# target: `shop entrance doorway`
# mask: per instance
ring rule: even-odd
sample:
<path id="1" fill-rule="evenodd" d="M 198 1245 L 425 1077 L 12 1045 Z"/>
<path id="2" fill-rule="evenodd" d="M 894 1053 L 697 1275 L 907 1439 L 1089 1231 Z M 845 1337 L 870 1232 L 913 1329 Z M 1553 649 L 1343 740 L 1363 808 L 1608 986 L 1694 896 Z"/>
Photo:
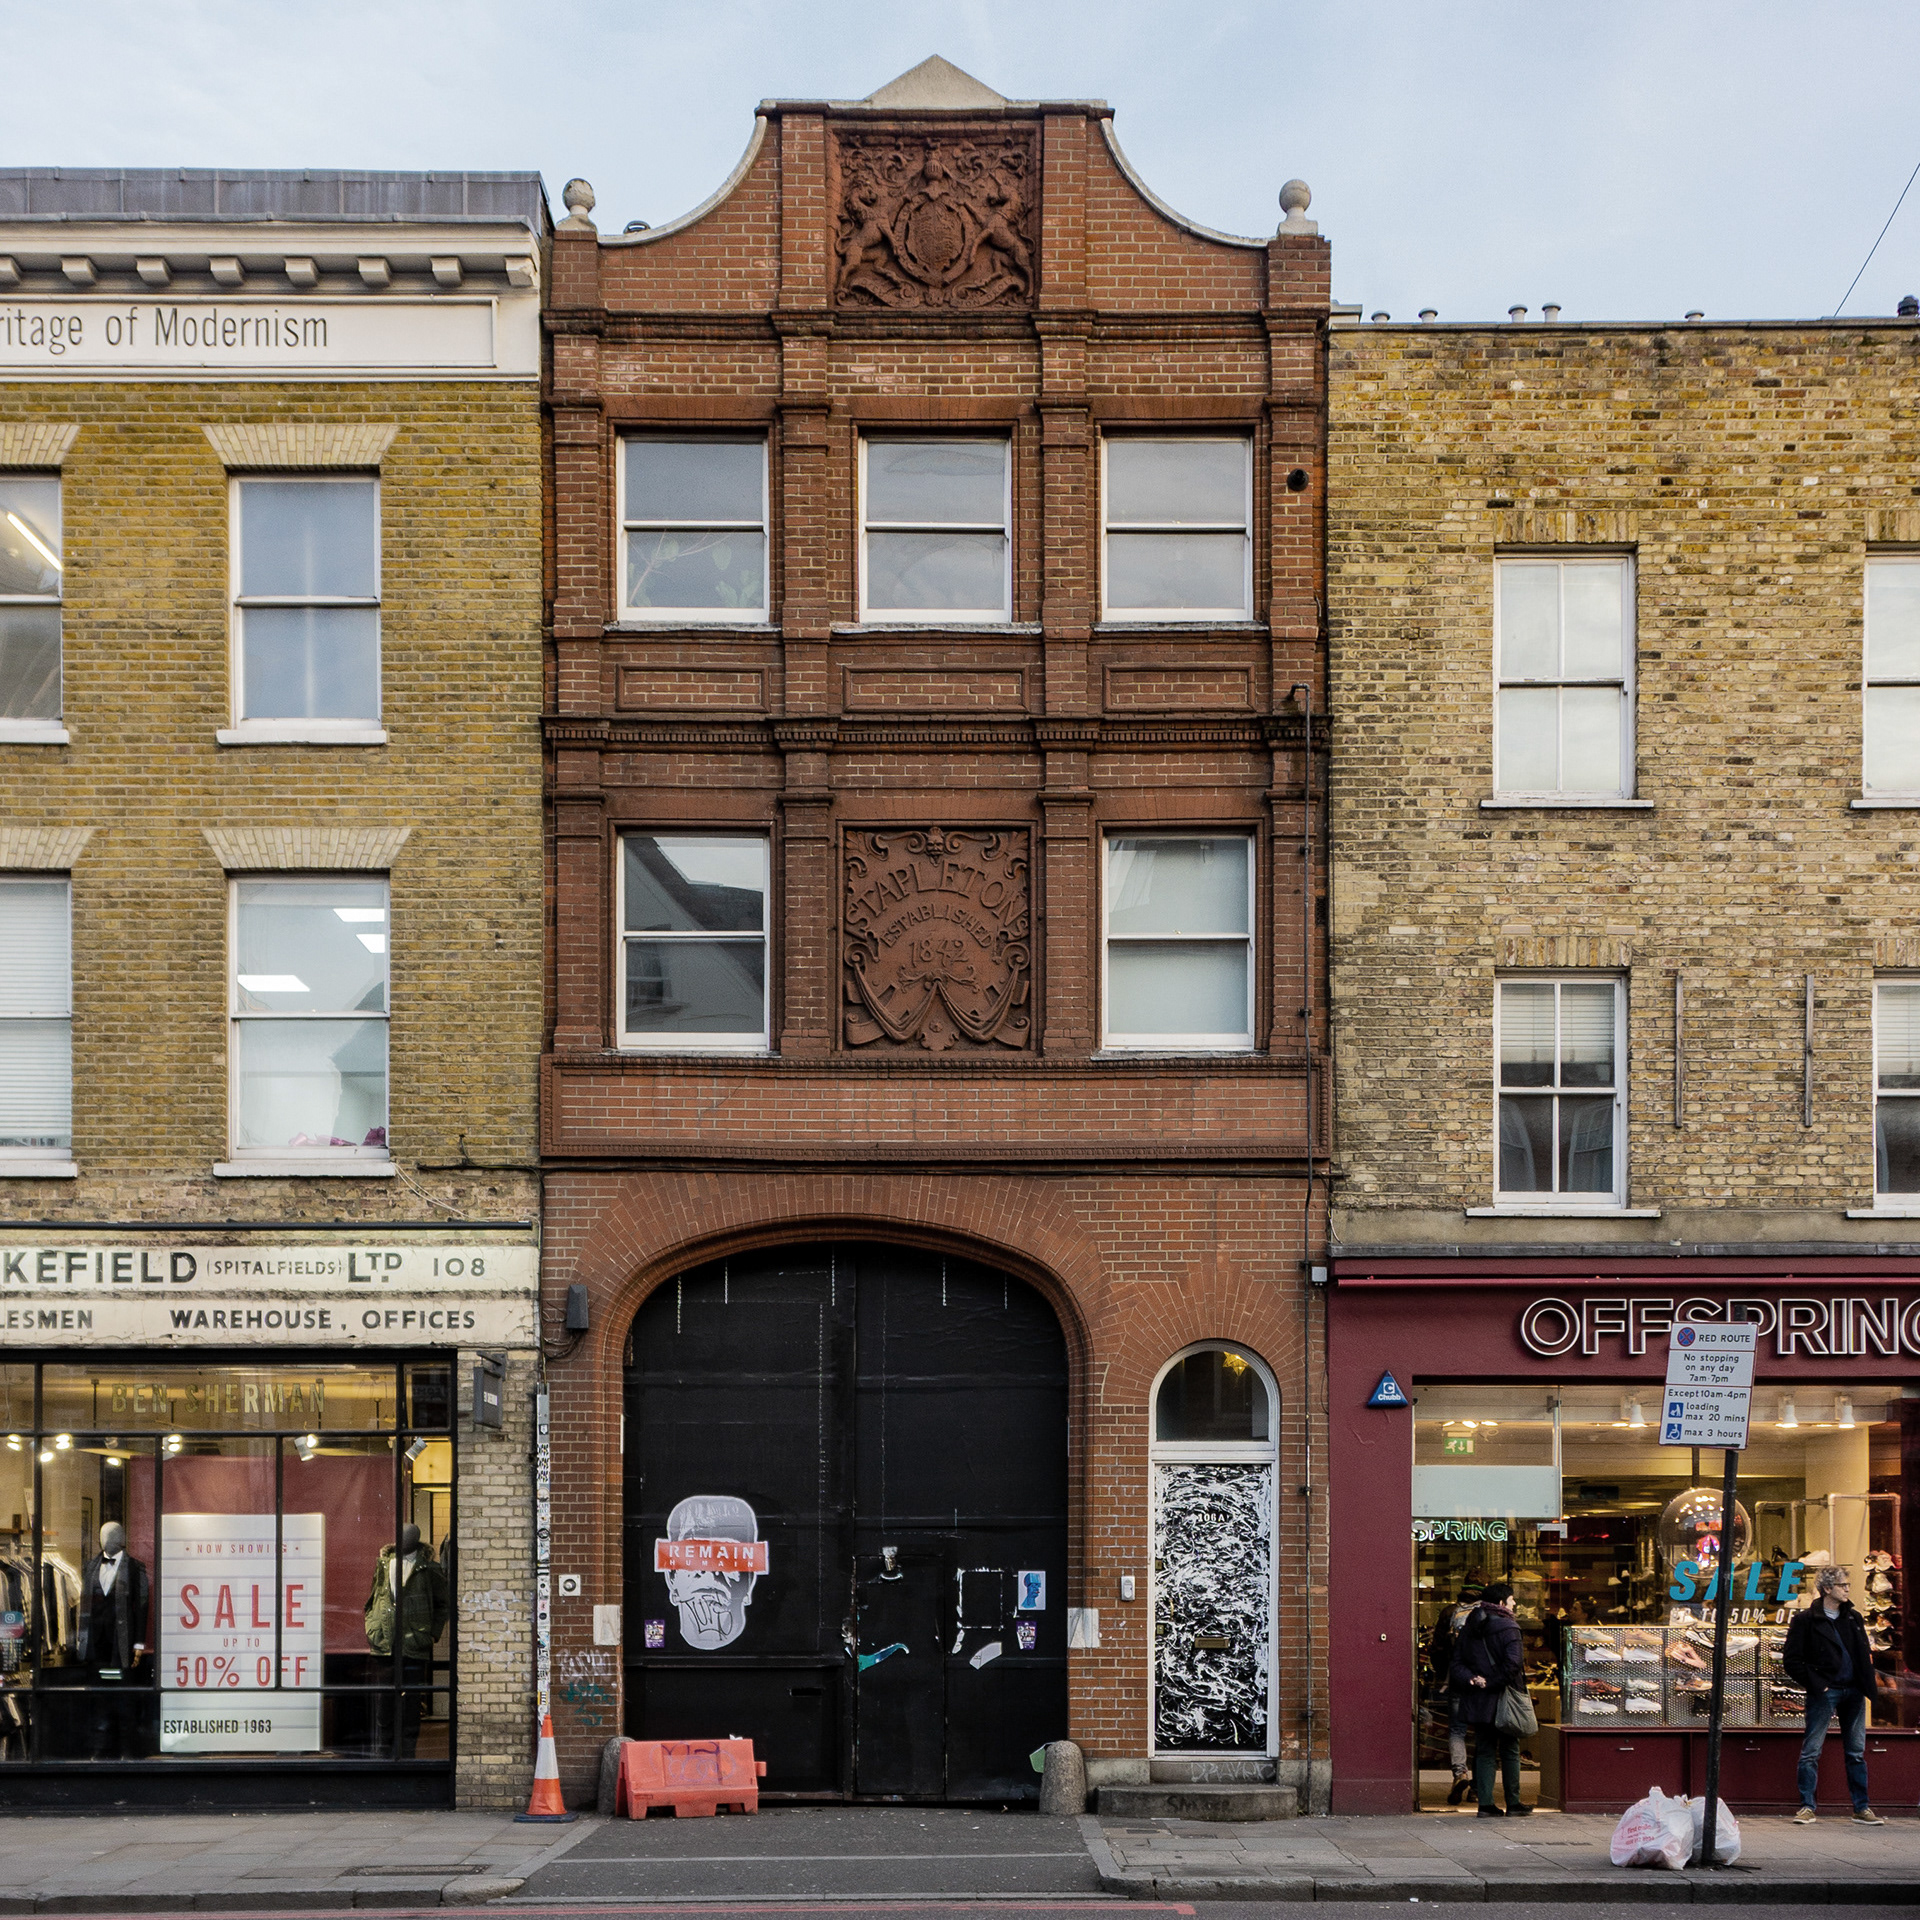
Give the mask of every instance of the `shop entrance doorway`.
<path id="1" fill-rule="evenodd" d="M 627 1359 L 624 1432 L 626 1732 L 654 1740 L 751 1735 L 771 1793 L 919 1801 L 1034 1800 L 1031 1751 L 1066 1734 L 1067 1372 L 1063 1331 L 1045 1299 L 1019 1279 L 964 1261 L 878 1245 L 836 1244 L 777 1250 L 700 1268 L 658 1288 L 635 1317 Z"/>

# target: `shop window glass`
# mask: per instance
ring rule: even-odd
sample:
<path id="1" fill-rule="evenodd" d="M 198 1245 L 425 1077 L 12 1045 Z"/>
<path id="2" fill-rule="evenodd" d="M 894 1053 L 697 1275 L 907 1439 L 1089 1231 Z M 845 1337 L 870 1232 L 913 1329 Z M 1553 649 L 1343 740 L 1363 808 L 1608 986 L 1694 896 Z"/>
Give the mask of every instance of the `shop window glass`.
<path id="1" fill-rule="evenodd" d="M 1546 1739 L 1555 1727 L 1615 1736 L 1637 1726 L 1705 1727 L 1713 1623 L 1710 1596 L 1722 1540 L 1719 1453 L 1659 1445 L 1660 1382 L 1626 1385 L 1416 1387 L 1415 1488 L 1471 1487 L 1448 1470 L 1516 1471 L 1545 1450 L 1552 1408 L 1562 1498 L 1551 1516 L 1466 1498 L 1449 1514 L 1434 1499 L 1412 1516 L 1421 1685 L 1420 1762 L 1423 1801 L 1443 1801 L 1448 1785 L 1445 1631 L 1464 1597 L 1494 1578 L 1514 1584 L 1531 1689 Z M 1733 1615 L 1730 1623 L 1728 1725 L 1799 1729 L 1805 1700 L 1782 1670 L 1779 1654 L 1793 1613 L 1814 1603 L 1814 1574 L 1833 1560 L 1846 1566 L 1876 1662 L 1869 1721 L 1880 1728 L 1920 1725 L 1920 1674 L 1909 1670 L 1904 1649 L 1920 1642 L 1902 1554 L 1902 1511 L 1920 1492 L 1907 1478 L 1920 1470 L 1920 1405 L 1886 1384 L 1765 1384 L 1756 1388 L 1732 1531 Z"/>
<path id="2" fill-rule="evenodd" d="M 449 1759 L 454 1510 L 451 1373 L 444 1361 L 383 1368 L 304 1368 L 267 1361 L 246 1368 L 50 1366 L 40 1369 L 37 1420 L 34 1368 L 0 1367 L 0 1761 L 85 1762 L 258 1758 Z M 394 1600 L 381 1631 L 373 1603 L 384 1587 Z M 103 1550 L 122 1553 L 103 1586 Z M 416 1429 L 399 1427 L 403 1404 Z"/>
<path id="3" fill-rule="evenodd" d="M 1187 1356 L 1172 1367 L 1162 1381 L 1156 1399 L 1154 1438 L 1158 1441 L 1267 1441 L 1271 1437 L 1267 1389 L 1257 1369 L 1242 1355 L 1226 1349 L 1214 1349 Z"/>

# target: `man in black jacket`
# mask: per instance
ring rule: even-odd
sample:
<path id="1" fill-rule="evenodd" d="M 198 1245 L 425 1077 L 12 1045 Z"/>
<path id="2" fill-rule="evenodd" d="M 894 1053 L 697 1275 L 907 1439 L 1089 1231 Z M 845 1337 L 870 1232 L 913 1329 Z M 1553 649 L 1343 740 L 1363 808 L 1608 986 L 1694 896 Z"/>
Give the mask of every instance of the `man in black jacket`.
<path id="1" fill-rule="evenodd" d="M 1798 1767 L 1799 1808 L 1794 1821 L 1808 1825 L 1816 1819 L 1815 1805 L 1820 1752 L 1831 1719 L 1838 1717 L 1842 1732 L 1846 1775 L 1856 1823 L 1867 1825 L 1885 1824 L 1870 1806 L 1865 1751 L 1865 1706 L 1872 1683 L 1872 1660 L 1863 1621 L 1849 1601 L 1849 1576 L 1842 1566 L 1826 1566 L 1816 1574 L 1817 1597 L 1813 1605 L 1799 1612 L 1790 1624 L 1781 1657 L 1786 1674 L 1806 1691 L 1806 1730 Z"/>
<path id="2" fill-rule="evenodd" d="M 1508 1687 L 1524 1682 L 1524 1666 L 1521 1636 L 1514 1614 L 1513 1587 L 1503 1580 L 1486 1585 L 1480 1603 L 1455 1638 L 1450 1674 L 1451 1686 L 1459 1693 L 1461 1716 L 1475 1728 L 1474 1783 L 1480 1818 L 1503 1816 L 1494 1799 L 1496 1761 L 1503 1777 L 1506 1815 L 1528 1815 L 1533 1810 L 1521 1801 L 1520 1736 L 1502 1731 L 1495 1723 L 1500 1699 Z"/>

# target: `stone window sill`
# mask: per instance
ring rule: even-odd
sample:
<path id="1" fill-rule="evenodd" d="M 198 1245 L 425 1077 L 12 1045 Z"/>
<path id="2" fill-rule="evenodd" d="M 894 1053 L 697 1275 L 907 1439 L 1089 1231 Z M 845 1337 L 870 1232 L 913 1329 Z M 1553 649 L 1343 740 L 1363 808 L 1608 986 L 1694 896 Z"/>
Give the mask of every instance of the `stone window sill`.
<path id="1" fill-rule="evenodd" d="M 1845 1218 L 1860 1220 L 1920 1220 L 1920 1204 L 1910 1206 L 1892 1205 L 1880 1205 L 1866 1209 L 1848 1209 L 1845 1213 Z"/>
<path id="2" fill-rule="evenodd" d="M 1850 800 L 1848 809 L 1859 811 L 1895 810 L 1920 810 L 1920 793 L 1882 796 L 1858 796 Z"/>
<path id="3" fill-rule="evenodd" d="M 270 722 L 254 721 L 216 731 L 216 742 L 223 747 L 291 744 L 337 746 L 385 746 L 388 742 L 387 732 L 376 724 L 354 723 Z"/>
<path id="4" fill-rule="evenodd" d="M 213 1177 L 224 1179 L 268 1178 L 394 1178 L 399 1170 L 392 1161 L 334 1159 L 261 1159 L 214 1164 Z"/>
<path id="5" fill-rule="evenodd" d="M 782 630 L 779 626 L 766 620 L 706 620 L 683 610 L 675 610 L 672 614 L 643 620 L 628 615 L 606 625 L 603 631 L 608 637 L 641 635 L 651 637 L 671 636 L 678 630 L 696 630 L 705 637 L 716 633 L 747 635 L 763 638 L 777 637 Z"/>
<path id="6" fill-rule="evenodd" d="M 1616 796 L 1519 796 L 1497 795 L 1481 799 L 1478 804 L 1481 810 L 1497 811 L 1554 810 L 1565 811 L 1651 811 L 1656 803 L 1646 799 Z"/>
<path id="7" fill-rule="evenodd" d="M 0 1181 L 40 1179 L 77 1179 L 79 1170 L 74 1161 L 22 1161 L 0 1161 Z"/>
<path id="8" fill-rule="evenodd" d="M 1610 1206 L 1596 1207 L 1501 1205 L 1502 1206 L 1463 1209 L 1466 1218 L 1591 1219 L 1658 1219 L 1662 1217 L 1661 1209 Z"/>
<path id="9" fill-rule="evenodd" d="M 1039 622 L 1022 623 L 993 619 L 972 619 L 957 617 L 947 620 L 927 620 L 876 618 L 862 622 L 835 624 L 829 629 L 834 638 L 904 634 L 950 633 L 970 636 L 984 634 L 991 636 L 1040 637 L 1044 630 Z"/>
<path id="10" fill-rule="evenodd" d="M 65 745 L 70 743 L 70 735 L 63 722 L 27 719 L 0 719 L 0 743 Z"/>

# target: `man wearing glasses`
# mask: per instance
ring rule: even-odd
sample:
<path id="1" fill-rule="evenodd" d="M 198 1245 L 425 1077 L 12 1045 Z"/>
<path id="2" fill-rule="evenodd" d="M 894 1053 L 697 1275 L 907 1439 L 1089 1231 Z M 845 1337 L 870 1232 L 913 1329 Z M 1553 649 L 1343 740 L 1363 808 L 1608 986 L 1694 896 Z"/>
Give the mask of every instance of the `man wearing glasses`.
<path id="1" fill-rule="evenodd" d="M 1798 1767 L 1798 1788 L 1801 1805 L 1794 1818 L 1799 1825 L 1814 1822 L 1820 1752 L 1831 1720 L 1837 1716 L 1841 1727 L 1846 1775 L 1856 1823 L 1875 1827 L 1885 1823 L 1870 1807 L 1865 1752 L 1865 1709 L 1874 1670 L 1864 1624 L 1849 1600 L 1849 1577 L 1844 1567 L 1826 1566 L 1817 1571 L 1815 1603 L 1798 1613 L 1790 1624 L 1780 1660 L 1788 1676 L 1806 1691 L 1806 1730 Z"/>

